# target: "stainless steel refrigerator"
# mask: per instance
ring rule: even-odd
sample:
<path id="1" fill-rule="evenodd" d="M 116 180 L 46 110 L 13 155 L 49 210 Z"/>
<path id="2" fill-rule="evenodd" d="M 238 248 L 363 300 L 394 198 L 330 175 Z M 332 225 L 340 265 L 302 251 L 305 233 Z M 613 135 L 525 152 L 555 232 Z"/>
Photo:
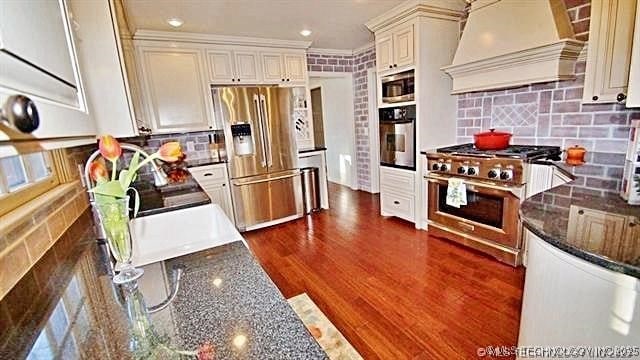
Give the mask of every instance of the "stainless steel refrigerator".
<path id="1" fill-rule="evenodd" d="M 236 225 L 240 231 L 251 230 L 298 218 L 303 216 L 302 193 L 293 120 L 293 96 L 291 88 L 271 87 L 213 87 L 212 91 L 215 117 L 222 120 L 226 139 L 231 188 Z"/>

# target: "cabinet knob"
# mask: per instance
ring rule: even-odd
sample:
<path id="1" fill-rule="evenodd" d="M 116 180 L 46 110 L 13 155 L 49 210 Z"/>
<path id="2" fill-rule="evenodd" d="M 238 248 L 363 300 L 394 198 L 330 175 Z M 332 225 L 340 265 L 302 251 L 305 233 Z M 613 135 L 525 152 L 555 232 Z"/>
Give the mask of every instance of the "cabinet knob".
<path id="1" fill-rule="evenodd" d="M 397 64 L 394 64 L 393 67 L 397 67 Z"/>
<path id="2" fill-rule="evenodd" d="M 236 79 L 232 78 L 232 82 L 235 82 L 235 80 Z"/>
<path id="3" fill-rule="evenodd" d="M 584 213 L 584 211 L 583 210 L 579 210 L 578 213 L 579 215 L 583 215 Z"/>
<path id="4" fill-rule="evenodd" d="M 141 126 L 137 129 L 142 133 L 150 134 L 151 133 L 151 129 L 144 126 Z"/>
<path id="5" fill-rule="evenodd" d="M 630 222 L 629 225 L 629 227 L 635 227 L 637 224 L 634 222 Z"/>
<path id="6" fill-rule="evenodd" d="M 393 65 L 389 65 L 389 68 L 393 68 Z"/>
<path id="7" fill-rule="evenodd" d="M 619 93 L 618 95 L 617 93 L 616 99 L 618 102 L 622 102 L 628 97 L 625 94 L 621 93 Z"/>
<path id="8" fill-rule="evenodd" d="M 287 82 L 291 80 L 289 79 L 288 77 L 286 80 Z"/>
<path id="9" fill-rule="evenodd" d="M 286 79 L 282 78 L 281 81 L 284 82 L 285 80 Z"/>
<path id="10" fill-rule="evenodd" d="M 237 82 L 240 82 L 240 79 L 238 77 Z"/>
<path id="11" fill-rule="evenodd" d="M 223 183 L 222 186 L 225 187 L 227 185 Z"/>
<path id="12" fill-rule="evenodd" d="M 592 98 L 593 101 L 597 101 L 599 98 L 599 97 L 594 95 Z"/>
<path id="13" fill-rule="evenodd" d="M 24 133 L 30 133 L 36 130 L 40 124 L 38 111 L 34 103 L 27 97 L 23 95 L 11 95 L 6 101 L 0 112 L 0 120 L 7 122 L 13 127 Z"/>

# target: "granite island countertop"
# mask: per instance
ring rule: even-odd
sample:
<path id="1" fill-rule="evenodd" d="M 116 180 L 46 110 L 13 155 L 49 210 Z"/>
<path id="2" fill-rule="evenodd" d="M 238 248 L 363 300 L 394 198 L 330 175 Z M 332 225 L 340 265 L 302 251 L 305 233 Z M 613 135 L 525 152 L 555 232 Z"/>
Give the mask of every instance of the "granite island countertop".
<path id="1" fill-rule="evenodd" d="M 588 186 L 578 179 L 536 195 L 522 202 L 520 213 L 524 226 L 537 236 L 554 246 L 570 254 L 610 270 L 640 278 L 640 206 L 629 205 L 616 192 L 612 191 L 608 181 L 590 182 Z M 599 241 L 587 232 L 592 220 L 597 227 L 603 221 L 611 222 L 612 228 L 606 232 L 605 239 Z M 561 162 L 547 162 L 556 166 L 568 175 L 580 173 L 580 169 Z"/>
<path id="2" fill-rule="evenodd" d="M 213 349 L 216 359 L 327 359 L 326 355 L 242 242 L 235 242 L 188 255 L 144 266 L 145 274 L 139 279 L 137 288 L 125 288 L 112 284 L 106 260 L 106 247 L 97 245 L 91 231 L 87 230 L 78 242 L 63 241 L 56 244 L 0 303 L 0 358 L 73 358 L 122 359 L 164 354 L 176 355 L 173 351 L 186 351 L 192 354 Z M 179 289 L 174 300 L 166 308 L 151 314 L 140 310 L 140 304 L 157 305 L 171 293 L 174 268 L 183 268 Z M 35 291 L 33 278 L 43 283 Z"/>

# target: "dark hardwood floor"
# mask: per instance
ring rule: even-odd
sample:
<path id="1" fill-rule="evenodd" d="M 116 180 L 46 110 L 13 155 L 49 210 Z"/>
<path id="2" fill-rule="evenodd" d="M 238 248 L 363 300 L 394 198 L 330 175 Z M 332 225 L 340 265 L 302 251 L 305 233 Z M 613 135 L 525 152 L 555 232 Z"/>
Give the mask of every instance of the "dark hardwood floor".
<path id="1" fill-rule="evenodd" d="M 428 232 L 416 230 L 413 224 L 392 218 L 379 216 L 379 196 L 353 190 L 330 183 L 330 209 L 296 221 L 244 234 L 252 250 L 275 283 L 287 298 L 306 292 L 365 359 L 468 359 L 477 357 L 477 348 L 492 345 L 515 345 L 517 340 L 524 274 L 524 270 L 511 268 L 483 255 L 448 241 L 429 236 Z"/>

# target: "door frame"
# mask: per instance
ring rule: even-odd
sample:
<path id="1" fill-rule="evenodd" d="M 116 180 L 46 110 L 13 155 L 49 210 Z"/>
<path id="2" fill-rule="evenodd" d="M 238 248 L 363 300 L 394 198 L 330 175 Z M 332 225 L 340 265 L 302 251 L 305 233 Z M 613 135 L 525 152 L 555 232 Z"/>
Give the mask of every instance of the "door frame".
<path id="1" fill-rule="evenodd" d="M 350 145 L 350 149 L 352 160 L 351 182 L 350 187 L 354 190 L 359 190 L 359 186 L 357 172 L 357 154 L 355 124 L 355 111 L 353 77 L 353 73 L 337 72 L 323 72 L 311 71 L 307 73 L 309 78 L 345 78 L 350 80 L 351 86 L 350 99 L 351 97 L 351 122 L 350 129 L 353 136 L 352 141 Z M 325 108 L 324 103 L 323 106 L 323 120 L 326 119 Z M 320 86 L 315 86 L 314 88 L 320 87 L 323 94 L 324 93 L 321 84 Z M 308 86 L 310 98 L 310 94 L 311 86 Z M 325 142 L 327 137 L 325 132 Z M 323 96 L 323 102 L 325 98 Z"/>
<path id="2" fill-rule="evenodd" d="M 370 192 L 375 194 L 380 192 L 380 141 L 379 122 L 377 102 L 377 72 L 375 67 L 374 67 L 367 70 L 368 90 L 368 118 L 370 162 L 369 166 L 370 172 Z"/>

